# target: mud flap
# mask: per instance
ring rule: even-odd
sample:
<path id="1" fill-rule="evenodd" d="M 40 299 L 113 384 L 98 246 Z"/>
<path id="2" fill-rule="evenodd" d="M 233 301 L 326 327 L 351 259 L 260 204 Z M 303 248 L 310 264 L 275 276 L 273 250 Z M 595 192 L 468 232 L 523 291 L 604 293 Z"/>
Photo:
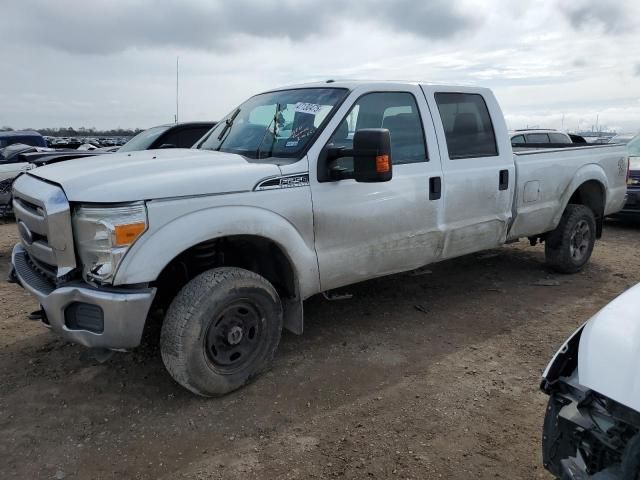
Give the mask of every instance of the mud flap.
<path id="1" fill-rule="evenodd" d="M 303 332 L 303 302 L 298 299 L 293 299 L 284 304 L 283 313 L 283 325 L 285 329 L 297 335 L 301 335 Z"/>

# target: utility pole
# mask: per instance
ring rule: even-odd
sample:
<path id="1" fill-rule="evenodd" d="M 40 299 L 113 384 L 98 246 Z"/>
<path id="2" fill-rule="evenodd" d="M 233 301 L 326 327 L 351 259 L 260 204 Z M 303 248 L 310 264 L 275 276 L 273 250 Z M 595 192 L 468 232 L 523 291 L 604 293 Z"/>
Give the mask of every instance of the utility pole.
<path id="1" fill-rule="evenodd" d="M 176 104 L 175 123 L 177 124 L 179 120 L 179 56 L 177 56 L 176 59 Z"/>

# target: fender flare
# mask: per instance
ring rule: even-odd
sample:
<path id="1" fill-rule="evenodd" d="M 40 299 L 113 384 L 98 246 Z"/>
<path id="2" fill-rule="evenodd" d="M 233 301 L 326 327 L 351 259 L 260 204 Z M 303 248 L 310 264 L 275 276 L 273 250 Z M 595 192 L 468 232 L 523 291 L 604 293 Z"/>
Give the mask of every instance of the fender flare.
<path id="1" fill-rule="evenodd" d="M 560 203 L 561 207 L 556 213 L 553 218 L 554 229 L 558 225 L 563 214 L 572 196 L 578 189 L 583 184 L 590 181 L 595 181 L 601 184 L 603 188 L 603 209 L 606 205 L 607 199 L 607 193 L 609 189 L 609 184 L 606 173 L 600 165 L 596 164 L 588 164 L 581 167 L 574 175 L 571 181 L 562 194 Z"/>
<path id="2" fill-rule="evenodd" d="M 285 218 L 271 211 L 259 207 L 239 206 L 220 206 L 207 208 L 176 217 L 159 227 L 143 234 L 126 254 L 115 275 L 114 285 L 125 285 L 147 283 L 156 280 L 165 267 L 180 254 L 197 244 L 213 239 L 236 235 L 249 235 L 266 238 L 279 246 L 287 257 L 293 269 L 298 290 L 302 300 L 316 293 L 320 290 L 318 265 L 313 245 L 308 245 L 295 227 Z"/>

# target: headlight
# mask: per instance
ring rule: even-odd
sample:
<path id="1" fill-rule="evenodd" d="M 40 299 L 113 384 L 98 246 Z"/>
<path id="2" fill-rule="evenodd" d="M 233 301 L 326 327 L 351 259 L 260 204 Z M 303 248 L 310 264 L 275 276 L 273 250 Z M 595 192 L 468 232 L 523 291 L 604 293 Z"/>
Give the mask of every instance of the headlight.
<path id="1" fill-rule="evenodd" d="M 118 207 L 99 207 L 81 206 L 75 209 L 73 220 L 74 234 L 78 253 L 83 266 L 83 275 L 85 279 L 97 281 L 103 283 L 111 283 L 118 266 L 128 249 L 147 228 L 147 219 L 146 208 L 143 203 Z"/>

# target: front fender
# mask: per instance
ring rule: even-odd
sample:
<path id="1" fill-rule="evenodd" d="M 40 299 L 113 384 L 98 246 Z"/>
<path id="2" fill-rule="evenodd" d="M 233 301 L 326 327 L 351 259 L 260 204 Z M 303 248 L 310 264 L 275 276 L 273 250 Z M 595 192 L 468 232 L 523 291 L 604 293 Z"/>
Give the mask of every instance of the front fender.
<path id="1" fill-rule="evenodd" d="M 214 206 L 197 209 L 197 203 L 187 204 L 198 199 L 182 200 L 178 206 L 165 202 L 149 202 L 148 207 L 150 229 L 132 246 L 119 267 L 115 277 L 114 285 L 147 283 L 155 280 L 170 261 L 186 250 L 195 245 L 205 241 L 232 235 L 252 235 L 269 239 L 281 247 L 293 267 L 301 296 L 305 298 L 320 291 L 317 259 L 312 245 L 307 244 L 301 234 L 292 223 L 282 216 L 272 211 L 253 206 Z"/>

